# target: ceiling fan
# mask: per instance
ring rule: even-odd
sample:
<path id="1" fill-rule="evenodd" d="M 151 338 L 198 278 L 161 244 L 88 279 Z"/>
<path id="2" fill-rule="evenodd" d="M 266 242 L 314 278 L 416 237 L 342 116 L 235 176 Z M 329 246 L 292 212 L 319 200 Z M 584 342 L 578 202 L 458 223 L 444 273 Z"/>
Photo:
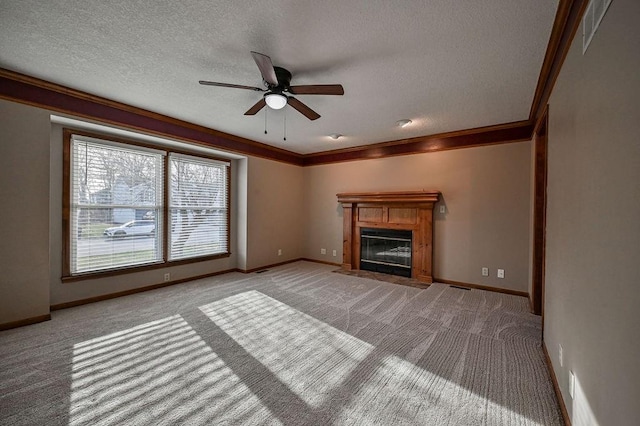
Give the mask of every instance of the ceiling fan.
<path id="1" fill-rule="evenodd" d="M 265 92 L 262 99 L 245 112 L 245 115 L 254 115 L 262 109 L 266 105 L 273 109 L 280 109 L 288 104 L 306 117 L 311 120 L 315 120 L 319 118 L 319 114 L 297 99 L 286 94 L 288 93 L 296 95 L 344 95 L 344 90 L 341 84 L 323 85 L 306 85 L 290 86 L 292 75 L 288 70 L 273 65 L 270 57 L 260 53 L 251 51 L 251 53 L 262 75 L 263 81 L 266 89 L 256 87 L 199 80 L 199 83 L 203 85 L 244 89 L 262 92 Z"/>

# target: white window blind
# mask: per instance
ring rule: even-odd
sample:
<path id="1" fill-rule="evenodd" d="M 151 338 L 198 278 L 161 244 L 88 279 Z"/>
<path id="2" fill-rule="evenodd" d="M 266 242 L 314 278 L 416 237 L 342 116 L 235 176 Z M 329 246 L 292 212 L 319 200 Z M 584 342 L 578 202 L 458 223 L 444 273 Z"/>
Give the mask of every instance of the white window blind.
<path id="1" fill-rule="evenodd" d="M 229 202 L 228 185 L 228 171 L 229 163 L 172 153 L 169 157 L 170 170 L 169 175 L 169 259 L 173 260 L 228 253 L 229 230 L 228 217 Z"/>
<path id="2" fill-rule="evenodd" d="M 72 275 L 95 271 L 113 269 L 162 261 L 162 229 L 164 164 L 162 151 L 73 136 L 71 143 L 70 190 L 70 210 L 69 214 L 70 236 L 70 271 Z"/>

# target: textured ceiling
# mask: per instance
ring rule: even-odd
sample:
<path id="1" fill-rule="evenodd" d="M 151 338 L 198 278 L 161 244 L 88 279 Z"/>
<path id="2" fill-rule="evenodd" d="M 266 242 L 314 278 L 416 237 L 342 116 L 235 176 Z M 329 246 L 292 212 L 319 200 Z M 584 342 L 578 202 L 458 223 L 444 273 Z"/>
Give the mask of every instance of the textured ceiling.
<path id="1" fill-rule="evenodd" d="M 309 153 L 529 119 L 530 109 L 556 11 L 558 0 L 494 0 L 472 1 L 424 0 L 329 0 L 325 1 L 275 0 L 250 1 L 172 0 L 0 0 L 0 67 L 30 75 L 96 95 L 300 153 Z M 262 87 L 260 74 L 251 56 L 252 49 L 270 56 L 274 64 L 288 69 L 293 73 L 292 85 L 342 83 L 345 96 L 296 96 L 323 117 L 312 122 L 288 106 L 282 111 L 269 110 L 266 119 L 268 134 L 264 134 L 266 108 L 253 118 L 242 114 L 262 96 L 258 92 L 198 85 L 200 79 Z M 404 117 L 413 120 L 414 124 L 402 129 L 393 124 Z M 334 132 L 346 135 L 335 142 L 327 136 Z M 287 141 L 282 140 L 286 114 Z"/>

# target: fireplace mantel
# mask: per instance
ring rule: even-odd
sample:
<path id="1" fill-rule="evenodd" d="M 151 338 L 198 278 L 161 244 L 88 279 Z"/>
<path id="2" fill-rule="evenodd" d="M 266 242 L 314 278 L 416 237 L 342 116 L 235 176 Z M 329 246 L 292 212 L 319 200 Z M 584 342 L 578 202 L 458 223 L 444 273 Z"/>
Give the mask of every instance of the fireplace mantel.
<path id="1" fill-rule="evenodd" d="M 404 192 L 337 193 L 338 202 L 342 204 L 343 210 L 343 260 L 342 267 L 347 270 L 360 269 L 360 250 L 361 228 L 375 228 L 408 230 L 412 231 L 412 278 L 429 283 L 433 282 L 432 271 L 433 239 L 433 208 L 440 196 L 440 191 L 412 191 Z"/>

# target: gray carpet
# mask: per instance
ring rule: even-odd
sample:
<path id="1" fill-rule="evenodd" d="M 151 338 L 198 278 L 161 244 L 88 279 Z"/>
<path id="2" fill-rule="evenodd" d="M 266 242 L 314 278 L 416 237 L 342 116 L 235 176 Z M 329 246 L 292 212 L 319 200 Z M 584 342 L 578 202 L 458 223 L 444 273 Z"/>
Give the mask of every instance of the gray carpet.
<path id="1" fill-rule="evenodd" d="M 540 346 L 540 318 L 528 313 L 528 301 L 524 298 L 477 290 L 465 291 L 438 284 L 422 289 L 331 273 L 333 267 L 300 261 L 259 274 L 233 273 L 52 313 L 52 321 L 0 333 L 0 425 L 159 425 L 270 424 L 303 425 L 562 425 L 561 417 Z"/>

